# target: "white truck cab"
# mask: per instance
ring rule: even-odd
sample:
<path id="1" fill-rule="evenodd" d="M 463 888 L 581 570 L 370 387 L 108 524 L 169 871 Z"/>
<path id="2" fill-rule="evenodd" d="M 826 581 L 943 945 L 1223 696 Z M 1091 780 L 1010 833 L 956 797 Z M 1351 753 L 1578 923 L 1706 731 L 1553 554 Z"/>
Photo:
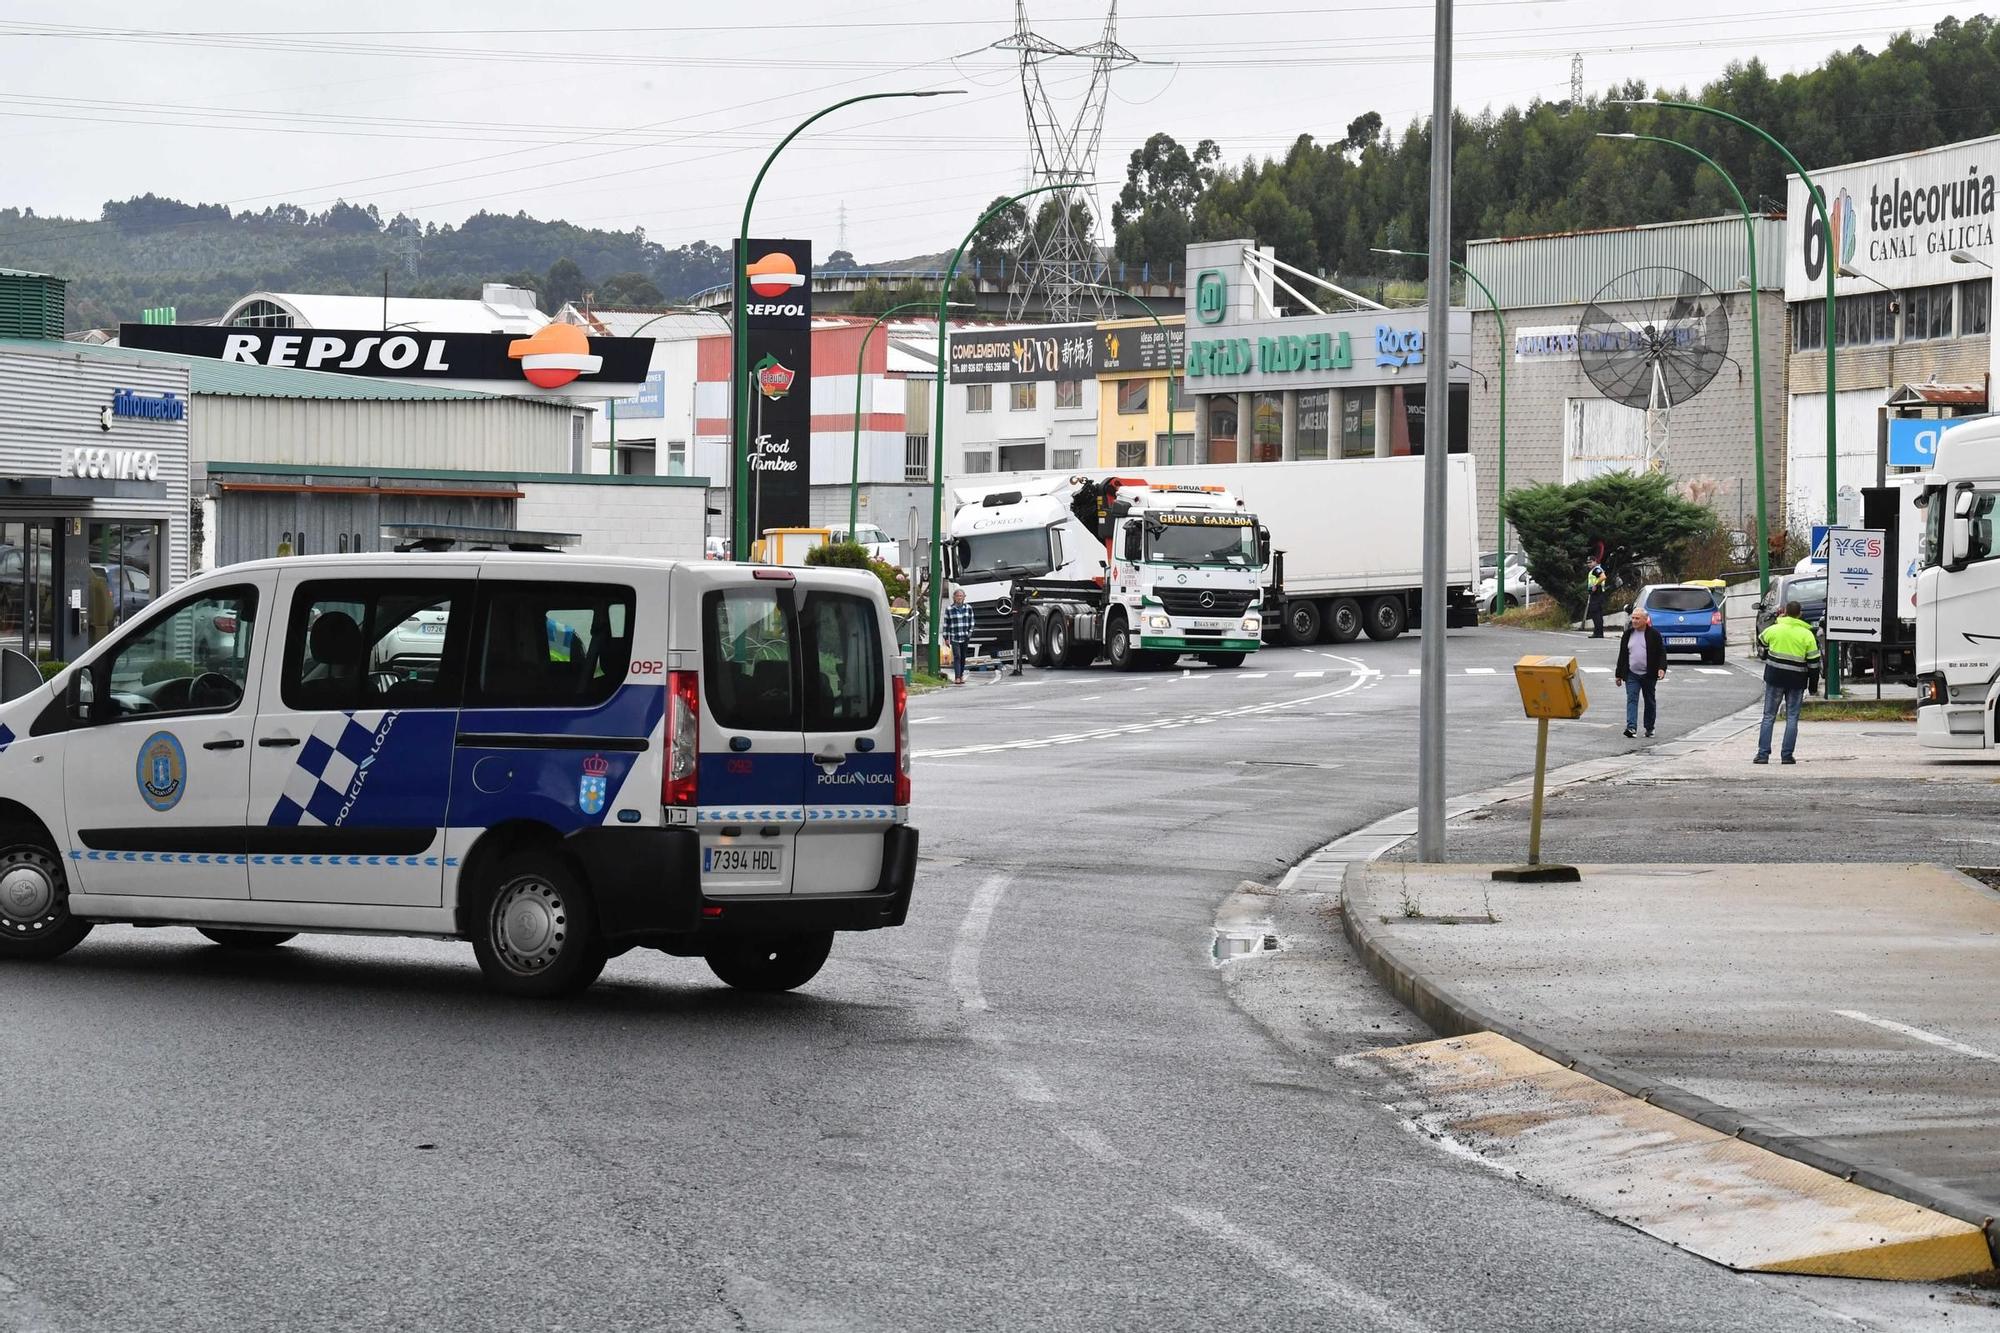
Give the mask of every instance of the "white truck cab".
<path id="1" fill-rule="evenodd" d="M 97 922 L 191 925 L 224 947 L 266 948 L 310 930 L 467 938 L 488 981 L 507 993 L 551 996 L 588 986 L 609 956 L 640 945 L 704 959 L 725 983 L 752 989 L 793 989 L 817 973 L 837 931 L 902 925 L 913 886 L 918 834 L 911 825 L 905 682 L 880 581 L 855 571 L 521 554 L 447 554 L 303 557 L 223 567 L 181 585 L 45 685 L 8 661 L 0 705 L 0 959 L 50 957 L 76 946 Z"/>
<path id="2" fill-rule="evenodd" d="M 1924 534 L 1918 558 L 1915 665 L 1918 690 L 1917 734 L 1921 744 L 1933 748 L 1986 749 L 1996 746 L 1996 717 L 2000 717 L 2000 417 L 1960 425 L 1938 437 L 1933 467 L 1924 480 L 1921 500 Z"/>

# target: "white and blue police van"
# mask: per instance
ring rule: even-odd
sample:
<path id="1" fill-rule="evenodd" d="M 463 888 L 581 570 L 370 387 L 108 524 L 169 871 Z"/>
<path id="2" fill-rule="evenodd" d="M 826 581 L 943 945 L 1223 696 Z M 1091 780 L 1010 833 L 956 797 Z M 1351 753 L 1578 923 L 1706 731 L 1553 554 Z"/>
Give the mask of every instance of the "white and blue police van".
<path id="1" fill-rule="evenodd" d="M 817 974 L 837 932 L 902 925 L 912 892 L 919 836 L 911 825 L 906 686 L 882 585 L 867 572 L 498 552 L 301 557 L 228 566 L 182 584 L 48 682 L 18 653 L 0 670 L 0 960 L 53 958 L 78 945 L 97 923 L 190 926 L 224 948 L 268 949 L 306 931 L 466 938 L 490 984 L 513 995 L 554 996 L 590 985 L 609 957 L 640 945 L 704 960 L 724 983 L 753 990 L 793 989 Z"/>

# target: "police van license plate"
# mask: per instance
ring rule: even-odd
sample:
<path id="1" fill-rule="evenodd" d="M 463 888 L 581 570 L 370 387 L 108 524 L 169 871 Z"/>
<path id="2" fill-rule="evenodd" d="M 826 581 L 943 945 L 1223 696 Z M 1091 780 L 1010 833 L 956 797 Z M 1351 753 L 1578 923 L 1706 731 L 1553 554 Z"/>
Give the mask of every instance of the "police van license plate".
<path id="1" fill-rule="evenodd" d="M 709 874 L 776 874 L 782 869 L 782 849 L 762 847 L 710 847 L 703 850 L 703 872 Z"/>
<path id="2" fill-rule="evenodd" d="M 1669 646 L 1688 647 L 1696 646 L 1698 641 L 1693 637 L 1669 637 L 1666 641 Z"/>

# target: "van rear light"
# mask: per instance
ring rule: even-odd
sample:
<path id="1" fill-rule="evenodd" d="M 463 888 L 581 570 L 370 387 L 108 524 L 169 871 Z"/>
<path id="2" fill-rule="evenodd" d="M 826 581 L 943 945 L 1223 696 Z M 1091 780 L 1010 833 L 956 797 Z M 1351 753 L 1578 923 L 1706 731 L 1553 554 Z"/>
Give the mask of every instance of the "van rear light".
<path id="1" fill-rule="evenodd" d="M 694 806 L 697 802 L 697 786 L 699 739 L 699 702 L 698 673 L 693 671 L 669 671 L 667 680 L 668 708 L 666 731 L 667 752 L 663 769 L 662 802 L 664 806 Z"/>
<path id="2" fill-rule="evenodd" d="M 1722 612 L 1718 610 L 1712 613 L 1711 620 L 1711 625 L 1721 625 L 1724 621 L 1724 616 Z"/>
<path id="3" fill-rule="evenodd" d="M 233 634 L 238 628 L 236 615 L 232 614 L 219 614 L 212 617 L 213 626 L 218 632 Z"/>
<path id="4" fill-rule="evenodd" d="M 893 678 L 893 697 L 895 732 L 896 776 L 894 804 L 899 806 L 908 805 L 911 799 L 911 760 L 908 733 L 908 696 L 906 679 L 900 675 Z"/>

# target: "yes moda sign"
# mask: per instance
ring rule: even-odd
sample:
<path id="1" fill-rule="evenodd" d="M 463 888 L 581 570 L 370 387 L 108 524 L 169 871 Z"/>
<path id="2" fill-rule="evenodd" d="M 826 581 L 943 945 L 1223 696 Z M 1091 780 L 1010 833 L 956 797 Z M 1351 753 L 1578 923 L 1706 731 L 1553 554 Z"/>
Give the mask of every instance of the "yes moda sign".
<path id="1" fill-rule="evenodd" d="M 807 240 L 752 240 L 736 249 L 736 262 L 742 264 L 747 294 L 742 319 L 736 321 L 736 336 L 747 340 L 746 355 L 737 363 L 746 367 L 750 377 L 749 412 L 749 449 L 751 528 L 757 536 L 774 527 L 805 527 L 810 519 L 811 442 L 811 244 Z"/>
<path id="2" fill-rule="evenodd" d="M 1885 531 L 1872 529 L 1831 528 L 1826 535 L 1828 564 L 1826 624 L 1827 638 L 1845 642 L 1880 642 L 1884 615 L 1884 594 L 1888 549 Z"/>

